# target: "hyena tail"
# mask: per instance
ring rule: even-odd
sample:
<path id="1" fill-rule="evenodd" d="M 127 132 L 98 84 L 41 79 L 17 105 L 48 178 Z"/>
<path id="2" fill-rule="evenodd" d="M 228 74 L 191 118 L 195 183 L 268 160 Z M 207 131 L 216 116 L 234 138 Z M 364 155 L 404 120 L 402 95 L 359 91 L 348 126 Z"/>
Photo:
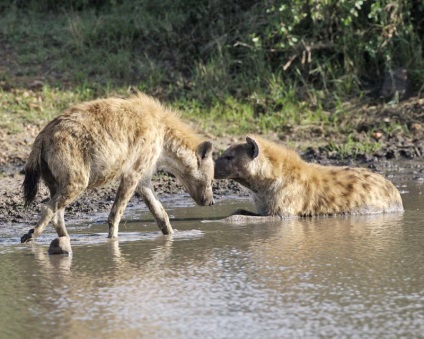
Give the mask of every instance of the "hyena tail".
<path id="1" fill-rule="evenodd" d="M 25 167 L 25 177 L 22 186 L 24 194 L 25 207 L 28 207 L 34 200 L 37 194 L 38 190 L 39 183 L 41 176 L 41 168 L 40 164 L 41 156 L 41 140 L 36 140 L 33 146 L 33 148 L 29 156 L 27 163 Z"/>

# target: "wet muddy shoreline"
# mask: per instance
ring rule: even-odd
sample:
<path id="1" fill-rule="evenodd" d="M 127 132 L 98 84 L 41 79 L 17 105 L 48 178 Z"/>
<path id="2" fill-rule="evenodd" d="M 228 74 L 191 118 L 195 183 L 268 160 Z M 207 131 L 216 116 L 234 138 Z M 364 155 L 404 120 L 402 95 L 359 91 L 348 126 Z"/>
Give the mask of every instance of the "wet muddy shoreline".
<path id="1" fill-rule="evenodd" d="M 0 178 L 0 225 L 5 226 L 15 223 L 32 225 L 37 221 L 42 203 L 48 199 L 48 191 L 42 183 L 35 202 L 29 207 L 24 209 L 21 186 L 23 181 L 22 166 L 13 172 Z M 424 163 L 420 160 L 409 160 L 405 159 L 392 161 L 376 159 L 369 161 L 331 159 L 327 157 L 311 157 L 310 152 L 302 155 L 305 160 L 326 164 L 356 167 L 365 167 L 384 175 L 393 182 L 398 183 L 407 178 L 420 184 L 424 184 Z M 106 223 L 107 215 L 113 203 L 118 183 L 115 182 L 107 186 L 86 191 L 66 209 L 65 220 L 69 223 L 80 221 L 97 214 L 103 215 Z M 183 187 L 176 182 L 175 178 L 161 171 L 152 178 L 155 191 L 160 200 L 165 200 L 170 198 L 181 197 L 187 204 L 194 203 Z M 213 187 L 215 200 L 219 201 L 229 196 L 247 199 L 250 193 L 233 180 L 215 180 Z M 140 197 L 136 194 L 131 199 L 128 206 L 145 206 Z"/>
<path id="2" fill-rule="evenodd" d="M 298 150 L 302 149 L 301 156 L 305 161 L 331 165 L 367 167 L 384 175 L 390 168 L 391 181 L 400 181 L 407 173 L 411 180 L 420 183 L 424 180 L 424 166 L 413 164 L 424 160 L 424 128 L 422 122 L 424 107 L 424 99 L 412 98 L 396 106 L 385 105 L 375 106 L 366 105 L 356 110 L 352 118 L 357 126 L 354 133 L 347 138 L 360 145 L 368 143 L 366 131 L 376 131 L 370 134 L 374 141 L 380 143 L 380 147 L 375 150 L 368 149 L 354 150 L 355 154 L 349 154 L 343 146 L 348 146 L 343 128 L 339 130 L 315 131 L 313 126 L 306 130 L 300 130 L 293 127 L 284 132 L 271 132 L 264 137 Z M 0 225 L 10 225 L 11 223 L 34 224 L 38 218 L 40 203 L 49 197 L 46 188 L 41 186 L 35 202 L 28 209 L 24 209 L 21 185 L 23 181 L 23 169 L 33 142 L 39 131 L 39 127 L 26 124 L 21 132 L 12 134 L 0 128 Z M 114 183 L 108 186 L 86 192 L 66 209 L 65 219 L 70 223 L 74 220 L 83 219 L 85 215 L 108 212 L 113 204 L 118 184 Z M 174 178 L 162 172 L 153 177 L 154 189 L 160 200 L 170 196 L 180 196 L 188 201 L 193 201 L 181 185 L 177 184 Z M 250 194 L 234 181 L 216 180 L 213 187 L 216 201 L 229 195 L 245 197 Z M 231 144 L 244 140 L 244 136 L 223 136 L 205 135 L 206 138 L 212 141 L 214 149 L 214 159 Z M 379 132 L 381 123 L 395 122 L 406 127 L 387 133 Z M 135 206 L 142 204 L 139 197 L 134 196 L 128 204 Z"/>

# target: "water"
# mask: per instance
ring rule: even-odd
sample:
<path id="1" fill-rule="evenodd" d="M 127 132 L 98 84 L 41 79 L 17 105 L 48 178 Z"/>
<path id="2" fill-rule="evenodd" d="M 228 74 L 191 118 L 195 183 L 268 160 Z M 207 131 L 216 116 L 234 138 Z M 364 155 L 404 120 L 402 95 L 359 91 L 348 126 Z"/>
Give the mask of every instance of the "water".
<path id="1" fill-rule="evenodd" d="M 317 218 L 258 224 L 233 225 L 218 223 L 202 223 L 201 220 L 226 216 L 237 208 L 253 208 L 249 200 L 226 199 L 211 207 L 197 207 L 186 197 L 176 197 L 165 204 L 177 233 L 172 238 L 160 235 L 149 213 L 144 208 L 140 219 L 121 224 L 119 242 L 106 239 L 107 226 L 97 222 L 85 222 L 68 228 L 72 236 L 73 256 L 48 256 L 47 251 L 49 243 L 55 236 L 50 226 L 45 234 L 32 245 L 18 244 L 19 238 L 28 227 L 16 225 L 0 228 L 0 338 L 51 338 L 55 336 L 65 338 L 230 338 L 294 338 L 299 337 L 400 338 L 424 338 L 424 185 L 406 178 L 396 183 L 401 190 L 406 210 L 404 214 Z M 138 212 L 135 207 L 128 210 L 127 218 L 133 220 Z"/>

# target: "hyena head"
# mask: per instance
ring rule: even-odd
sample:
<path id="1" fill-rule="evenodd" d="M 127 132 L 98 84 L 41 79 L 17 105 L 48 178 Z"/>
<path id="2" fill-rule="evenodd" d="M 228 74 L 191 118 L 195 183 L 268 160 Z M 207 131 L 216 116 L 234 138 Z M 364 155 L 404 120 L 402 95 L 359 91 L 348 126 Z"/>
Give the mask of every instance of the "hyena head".
<path id="1" fill-rule="evenodd" d="M 189 169 L 191 174 L 178 178 L 198 205 L 205 206 L 209 206 L 214 204 L 212 185 L 214 174 L 214 163 L 212 157 L 212 145 L 210 141 L 205 141 L 198 146 L 196 152 L 197 164 L 195 168 Z"/>
<path id="2" fill-rule="evenodd" d="M 249 137 L 246 137 L 246 143 L 240 143 L 232 146 L 225 150 L 221 156 L 215 162 L 215 166 L 214 175 L 216 179 L 242 179 L 247 177 L 252 174 L 250 164 L 259 154 L 259 149 L 255 140 Z"/>

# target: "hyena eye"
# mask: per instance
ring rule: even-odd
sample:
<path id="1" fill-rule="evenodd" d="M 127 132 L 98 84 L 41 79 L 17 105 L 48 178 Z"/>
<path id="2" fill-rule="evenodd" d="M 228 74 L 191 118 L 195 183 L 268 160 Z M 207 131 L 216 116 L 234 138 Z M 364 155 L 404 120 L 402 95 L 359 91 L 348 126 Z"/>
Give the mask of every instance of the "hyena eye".
<path id="1" fill-rule="evenodd" d="M 226 160 L 233 160 L 234 158 L 234 156 L 230 155 L 228 155 L 223 158 Z"/>

